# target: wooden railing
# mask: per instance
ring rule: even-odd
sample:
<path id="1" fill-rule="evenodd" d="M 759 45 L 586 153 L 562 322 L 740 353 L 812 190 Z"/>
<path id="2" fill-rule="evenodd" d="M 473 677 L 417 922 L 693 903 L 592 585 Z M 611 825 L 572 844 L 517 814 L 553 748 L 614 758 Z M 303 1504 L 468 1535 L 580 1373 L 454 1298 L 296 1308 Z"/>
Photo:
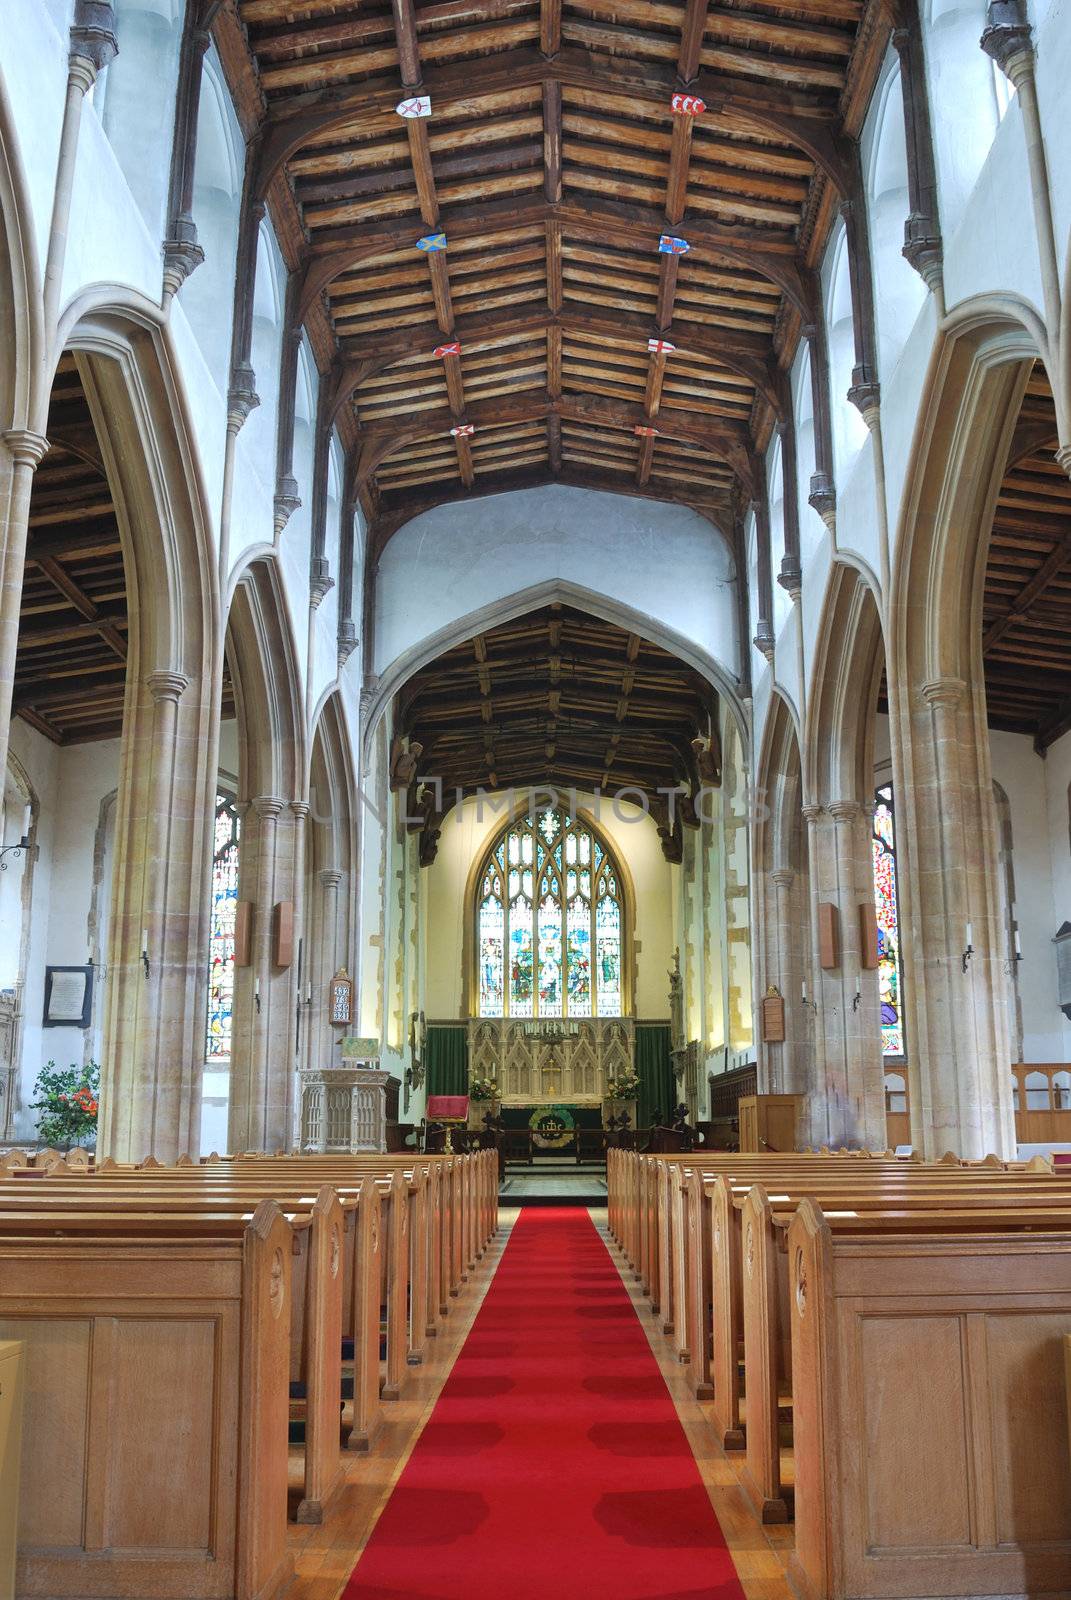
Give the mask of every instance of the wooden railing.
<path id="1" fill-rule="evenodd" d="M 724 1118 L 737 1119 L 740 1097 L 754 1095 L 758 1092 L 757 1077 L 757 1067 L 752 1063 L 710 1078 L 710 1117 L 712 1121 Z"/>

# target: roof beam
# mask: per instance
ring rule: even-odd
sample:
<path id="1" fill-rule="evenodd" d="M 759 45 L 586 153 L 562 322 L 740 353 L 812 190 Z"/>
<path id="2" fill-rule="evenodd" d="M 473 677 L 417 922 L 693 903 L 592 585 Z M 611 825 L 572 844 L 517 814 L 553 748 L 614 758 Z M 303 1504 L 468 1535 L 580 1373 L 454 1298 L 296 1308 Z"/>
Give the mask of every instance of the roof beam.
<path id="1" fill-rule="evenodd" d="M 486 239 L 498 232 L 557 221 L 572 235 L 635 250 L 643 246 L 645 234 L 652 254 L 668 220 L 653 207 L 586 196 L 582 204 L 571 200 L 556 204 L 528 193 L 451 209 L 440 216 L 440 227 L 456 240 Z M 739 224 L 721 224 L 697 217 L 688 219 L 689 244 L 741 266 L 775 285 L 809 323 L 816 313 L 811 282 L 798 263 L 795 239 L 790 233 L 754 228 Z M 368 260 L 415 247 L 417 229 L 412 221 L 401 219 L 316 232 L 304 268 L 298 302 L 299 316 L 304 316 L 315 301 L 337 279 Z"/>
<path id="2" fill-rule="evenodd" d="M 524 392 L 511 399 L 498 397 L 471 405 L 467 411 L 467 421 L 477 428 L 538 420 L 556 410 L 564 419 L 632 431 L 646 422 L 643 405 L 596 395 L 564 395 L 557 399 L 546 393 Z M 722 419 L 695 421 L 687 413 L 674 411 L 662 418 L 659 431 L 668 438 L 699 445 L 717 453 L 749 490 L 753 489 L 753 464 L 749 455 L 749 440 L 746 428 Z M 368 479 L 388 458 L 411 443 L 448 433 L 455 419 L 448 410 L 415 414 L 411 419 L 372 425 L 361 431 L 357 473 L 358 479 Z"/>
<path id="3" fill-rule="evenodd" d="M 540 335 L 556 326 L 566 333 L 596 333 L 617 344 L 631 339 L 641 345 L 661 331 L 653 320 L 641 314 L 567 308 L 556 310 L 552 306 L 519 311 L 509 311 L 455 318 L 452 336 L 464 346 L 474 340 L 480 344 L 525 333 Z M 752 383 L 779 417 L 786 406 L 786 392 L 767 354 L 768 342 L 755 336 L 676 320 L 672 338 L 679 354 L 705 356 Z M 364 381 L 413 356 L 416 337 L 412 327 L 400 331 L 355 341 L 360 355 L 345 356 L 336 376 L 329 411 L 332 418 Z M 548 225 L 548 286 L 560 300 L 560 285 L 554 270 L 560 245 L 560 228 L 552 223 Z M 429 347 L 435 335 L 429 330 Z"/>
<path id="4" fill-rule="evenodd" d="M 421 88 L 441 107 L 487 94 L 553 81 L 604 96 L 667 108 L 671 96 L 680 86 L 679 66 L 672 67 L 651 61 L 614 57 L 573 45 L 555 49 L 554 26 L 541 33 L 541 50 L 520 49 L 431 69 L 424 74 Z M 701 97 L 712 112 L 734 112 L 763 127 L 769 135 L 805 152 L 844 195 L 850 190 L 850 165 L 836 100 L 755 81 L 749 82 L 718 73 L 699 71 L 688 83 L 689 91 Z M 273 104 L 258 165 L 256 189 L 262 197 L 281 168 L 306 142 L 335 128 L 391 111 L 397 99 L 396 78 L 373 79 L 347 89 L 325 88 L 303 92 Z"/>

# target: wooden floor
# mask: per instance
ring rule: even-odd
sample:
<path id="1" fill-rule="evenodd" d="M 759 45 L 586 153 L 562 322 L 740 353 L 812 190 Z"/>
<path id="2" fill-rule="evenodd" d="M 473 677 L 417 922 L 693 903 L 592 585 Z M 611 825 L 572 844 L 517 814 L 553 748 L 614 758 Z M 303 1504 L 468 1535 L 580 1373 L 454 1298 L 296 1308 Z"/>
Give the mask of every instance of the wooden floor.
<path id="1" fill-rule="evenodd" d="M 384 1424 L 373 1455 L 352 1457 L 345 1485 L 321 1527 L 292 1527 L 290 1539 L 297 1574 L 285 1600 L 337 1600 L 432 1410 L 478 1310 L 518 1212 L 503 1205 L 499 1232 L 451 1311 L 447 1324 L 429 1344 L 424 1365 L 411 1369 L 404 1399 L 386 1407 Z M 792 1543 L 792 1528 L 763 1528 L 750 1509 L 737 1477 L 744 1459 L 725 1456 L 714 1442 L 707 1407 L 688 1397 L 686 1370 L 671 1360 L 656 1321 L 627 1268 L 622 1275 L 665 1378 L 731 1552 L 748 1600 L 794 1600 L 784 1570 Z M 592 1219 L 605 1239 L 606 1210 L 591 1209 Z M 624 1265 L 615 1246 L 607 1239 L 612 1257 L 620 1269 Z"/>

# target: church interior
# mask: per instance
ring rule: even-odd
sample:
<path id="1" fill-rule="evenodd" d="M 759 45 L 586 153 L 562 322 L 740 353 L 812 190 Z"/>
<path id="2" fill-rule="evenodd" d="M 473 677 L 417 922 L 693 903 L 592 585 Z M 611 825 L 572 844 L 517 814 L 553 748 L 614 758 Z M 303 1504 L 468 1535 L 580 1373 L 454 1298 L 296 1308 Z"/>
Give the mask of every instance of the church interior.
<path id="1" fill-rule="evenodd" d="M 1064 0 L 4 0 L 0 66 L 0 1600 L 858 1600 L 1071 1600 L 1071 154 L 1066 113 L 1071 23 Z"/>

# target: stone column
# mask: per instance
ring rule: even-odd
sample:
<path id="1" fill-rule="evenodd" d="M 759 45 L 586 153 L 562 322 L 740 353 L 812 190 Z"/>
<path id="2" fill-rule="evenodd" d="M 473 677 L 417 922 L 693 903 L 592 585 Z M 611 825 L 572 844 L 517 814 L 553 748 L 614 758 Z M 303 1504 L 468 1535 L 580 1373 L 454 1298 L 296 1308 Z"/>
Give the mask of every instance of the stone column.
<path id="1" fill-rule="evenodd" d="M 840 984 L 836 974 L 822 970 L 819 963 L 818 906 L 836 890 L 836 855 L 833 820 L 823 806 L 808 804 L 801 809 L 807 828 L 810 876 L 809 939 L 806 968 L 801 980 L 807 983 L 807 1004 L 798 992 L 793 1001 L 804 1015 L 809 1012 L 813 1030 L 814 1066 L 806 1117 L 810 1127 L 810 1144 L 840 1144 L 844 1141 L 845 1065 L 836 1026 L 839 1020 Z"/>
<path id="2" fill-rule="evenodd" d="M 803 902 L 807 886 L 807 878 L 783 866 L 768 874 L 772 892 L 767 895 L 768 917 L 766 982 L 777 986 L 784 998 L 785 1020 L 785 1039 L 782 1045 L 766 1045 L 769 1081 L 766 1087 L 769 1092 L 807 1094 L 811 1088 L 810 1060 L 813 1052 L 813 1012 L 801 1003 L 801 983 L 804 976 L 810 974 L 810 925 L 809 906 Z"/>
<path id="3" fill-rule="evenodd" d="M 892 700 L 894 750 L 909 748 L 913 779 L 896 789 L 906 1045 L 908 1057 L 913 1142 L 929 1157 L 951 1149 L 967 1157 L 1014 1154 L 1015 1140 L 1008 1066 L 1010 1061 L 1000 921 L 999 854 L 985 722 L 981 708 L 972 704 L 964 681 L 946 677 L 925 683 L 910 706 L 910 728 L 901 731 L 896 699 Z M 974 953 L 964 962 L 969 922 Z"/>
<path id="4" fill-rule="evenodd" d="M 247 978 L 248 992 L 244 1020 L 248 1024 L 233 1036 L 228 1141 L 231 1151 L 275 1149 L 286 1143 L 277 1137 L 269 1071 L 273 1018 L 272 916 L 275 900 L 277 823 L 286 803 L 281 797 L 262 795 L 251 800 L 243 828 L 241 874 L 244 893 L 254 902 L 252 956 Z M 274 1027 L 289 1032 L 289 1022 L 275 1016 Z"/>
<path id="5" fill-rule="evenodd" d="M 122 752 L 114 856 L 113 917 L 107 971 L 98 1152 L 126 1162 L 152 1154 L 167 1162 L 199 1150 L 201 1089 L 204 1066 L 207 989 L 208 884 L 212 843 L 211 817 L 216 772 L 206 773 L 203 750 L 216 748 L 212 685 L 196 687 L 183 673 L 157 669 L 128 698 Z"/>
<path id="6" fill-rule="evenodd" d="M 46 437 L 30 430 L 14 429 L 3 433 L 0 454 L 0 775 L 6 771 L 15 668 L 16 663 L 31 493 L 36 466 L 49 447 Z"/>
<path id="7" fill-rule="evenodd" d="M 312 982 L 312 1006 L 309 1011 L 309 1047 L 311 1064 L 326 1066 L 332 1059 L 335 1034 L 330 1021 L 327 986 L 340 965 L 338 944 L 339 890 L 344 875 L 339 869 L 325 868 L 318 873 L 320 896 L 317 960 L 309 963 Z"/>
<path id="8" fill-rule="evenodd" d="M 873 898 L 869 819 L 866 809 L 856 800 L 831 801 L 827 810 L 833 819 L 840 935 L 839 992 L 835 1033 L 844 1059 L 846 1104 L 845 1137 L 870 1148 L 884 1149 L 886 1142 L 883 1071 L 876 973 L 862 971 L 860 907 Z M 856 1006 L 857 980 L 860 998 Z"/>

